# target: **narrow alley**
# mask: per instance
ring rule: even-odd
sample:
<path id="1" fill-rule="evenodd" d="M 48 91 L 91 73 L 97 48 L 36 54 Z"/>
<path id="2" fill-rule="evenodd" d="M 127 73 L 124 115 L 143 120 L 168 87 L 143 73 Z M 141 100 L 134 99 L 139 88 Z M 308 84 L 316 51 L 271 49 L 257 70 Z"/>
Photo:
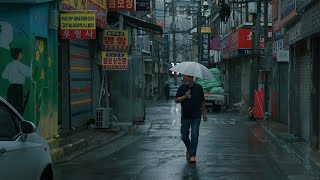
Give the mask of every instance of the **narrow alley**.
<path id="1" fill-rule="evenodd" d="M 96 180 L 103 179 L 118 180 L 135 179 L 152 180 L 201 179 L 235 179 L 239 180 L 262 179 L 270 180 L 287 179 L 317 179 L 310 174 L 299 160 L 291 153 L 287 151 L 285 147 L 281 147 L 269 140 L 262 127 L 262 124 L 248 120 L 245 116 L 240 116 L 236 114 L 209 114 L 209 120 L 206 122 L 201 122 L 198 153 L 198 162 L 195 164 L 190 164 L 185 157 L 185 148 L 180 136 L 180 105 L 170 101 L 150 105 L 147 110 L 147 121 L 150 121 L 152 125 L 147 134 L 135 131 L 110 144 L 88 153 L 72 161 L 58 164 L 54 167 L 55 179 L 64 180 L 87 180 L 92 179 Z"/>

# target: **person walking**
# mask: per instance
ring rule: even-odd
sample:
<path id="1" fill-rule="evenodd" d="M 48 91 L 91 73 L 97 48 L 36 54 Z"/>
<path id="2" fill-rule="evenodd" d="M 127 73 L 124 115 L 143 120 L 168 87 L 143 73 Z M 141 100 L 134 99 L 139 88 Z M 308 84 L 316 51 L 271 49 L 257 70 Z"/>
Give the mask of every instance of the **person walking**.
<path id="1" fill-rule="evenodd" d="M 21 63 L 23 56 L 23 52 L 21 48 L 13 48 L 12 50 L 11 48 L 11 53 L 12 61 L 7 65 L 2 74 L 2 78 L 8 80 L 10 84 L 7 91 L 7 100 L 22 116 L 23 112 L 24 99 L 23 94 L 23 86 L 25 82 L 25 78 L 30 77 L 31 77 L 32 73 L 32 72 L 31 68 Z"/>
<path id="2" fill-rule="evenodd" d="M 205 100 L 204 96 L 203 87 L 195 82 L 194 81 L 192 76 L 184 75 L 183 80 L 184 84 L 181 85 L 177 90 L 175 102 L 177 103 L 181 103 L 182 110 L 181 119 L 181 131 L 182 139 L 187 149 L 186 154 L 187 159 L 194 164 L 196 161 L 196 155 L 198 143 L 199 131 L 200 124 L 201 120 L 201 116 L 203 116 L 203 121 L 206 122 L 208 118 L 206 108 Z M 191 127 L 191 140 L 189 139 L 190 129 Z"/>

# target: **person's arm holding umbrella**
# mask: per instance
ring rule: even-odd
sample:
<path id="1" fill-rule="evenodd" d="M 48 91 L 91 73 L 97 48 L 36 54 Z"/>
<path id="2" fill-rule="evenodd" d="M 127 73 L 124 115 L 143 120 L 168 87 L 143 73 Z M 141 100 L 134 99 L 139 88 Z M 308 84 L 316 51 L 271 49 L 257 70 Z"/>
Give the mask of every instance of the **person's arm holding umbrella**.
<path id="1" fill-rule="evenodd" d="M 183 85 L 181 85 L 178 89 L 175 101 L 176 103 L 180 103 L 184 101 L 190 97 L 191 96 L 190 91 L 189 89 L 187 92 L 183 91 Z"/>

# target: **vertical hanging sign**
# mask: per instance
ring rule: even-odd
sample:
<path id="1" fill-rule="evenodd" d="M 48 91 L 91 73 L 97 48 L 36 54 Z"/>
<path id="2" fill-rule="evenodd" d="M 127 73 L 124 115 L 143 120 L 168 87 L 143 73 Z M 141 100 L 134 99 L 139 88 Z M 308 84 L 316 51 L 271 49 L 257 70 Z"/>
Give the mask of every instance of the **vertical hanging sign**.
<path id="1" fill-rule="evenodd" d="M 210 59 L 210 44 L 211 28 L 209 27 L 202 27 L 201 30 L 201 40 L 202 44 L 201 49 L 201 54 L 200 52 L 201 58 L 199 59 L 199 63 L 205 66 L 208 66 L 208 63 Z"/>

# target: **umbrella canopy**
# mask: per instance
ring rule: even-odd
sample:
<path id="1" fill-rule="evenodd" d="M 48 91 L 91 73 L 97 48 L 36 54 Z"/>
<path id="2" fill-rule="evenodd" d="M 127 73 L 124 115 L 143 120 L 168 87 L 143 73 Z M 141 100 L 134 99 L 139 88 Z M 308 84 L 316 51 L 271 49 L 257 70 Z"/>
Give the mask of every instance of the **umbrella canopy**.
<path id="1" fill-rule="evenodd" d="M 170 71 L 177 72 L 182 74 L 191 76 L 204 79 L 215 80 L 214 76 L 213 75 L 208 68 L 199 63 L 195 62 L 191 62 L 187 61 L 189 62 L 184 62 L 180 63 L 177 65 L 171 68 Z"/>

